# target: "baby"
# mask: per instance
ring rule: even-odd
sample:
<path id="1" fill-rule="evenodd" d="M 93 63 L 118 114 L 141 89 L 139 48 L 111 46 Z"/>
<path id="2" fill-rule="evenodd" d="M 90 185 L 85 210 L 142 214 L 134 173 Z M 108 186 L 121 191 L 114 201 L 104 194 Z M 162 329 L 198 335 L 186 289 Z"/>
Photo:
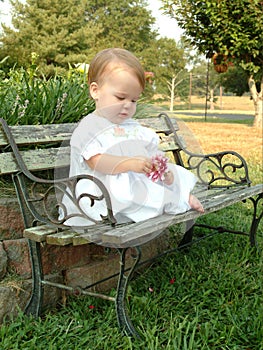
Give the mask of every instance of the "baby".
<path id="1" fill-rule="evenodd" d="M 89 66 L 88 78 L 90 93 L 95 102 L 96 110 L 82 119 L 73 133 L 71 140 L 71 157 L 70 176 L 85 174 L 93 175 L 101 180 L 108 190 L 112 201 L 113 212 L 118 222 L 123 222 L 132 220 L 136 222 L 160 215 L 164 213 L 175 214 L 187 211 L 191 208 L 200 212 L 204 211 L 201 203 L 191 192 L 196 182 L 196 178 L 192 173 L 180 166 L 172 163 L 167 163 L 167 170 L 162 178 L 157 181 L 152 181 L 149 175 L 152 170 L 152 158 L 161 153 L 158 149 L 159 140 L 155 132 L 142 126 L 132 118 L 136 111 L 136 104 L 145 87 L 145 73 L 138 59 L 130 52 L 124 49 L 112 48 L 103 50 L 96 55 Z M 83 181 L 78 188 L 78 194 L 87 192 L 87 182 Z M 83 199 L 82 208 L 90 214 L 90 206 Z M 96 206 L 92 208 L 94 217 L 96 217 Z"/>

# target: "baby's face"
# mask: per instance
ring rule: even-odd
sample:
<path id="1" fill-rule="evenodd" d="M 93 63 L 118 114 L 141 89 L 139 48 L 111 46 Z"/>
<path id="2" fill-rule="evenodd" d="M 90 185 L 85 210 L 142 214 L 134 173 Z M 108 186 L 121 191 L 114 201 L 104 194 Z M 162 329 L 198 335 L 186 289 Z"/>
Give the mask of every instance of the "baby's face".
<path id="1" fill-rule="evenodd" d="M 91 83 L 90 88 L 90 92 L 96 104 L 96 114 L 107 119 L 111 122 L 116 124 L 120 124 L 135 114 L 137 101 L 142 93 L 142 88 L 136 76 L 130 71 L 123 68 L 122 68 L 111 71 L 101 84 Z"/>

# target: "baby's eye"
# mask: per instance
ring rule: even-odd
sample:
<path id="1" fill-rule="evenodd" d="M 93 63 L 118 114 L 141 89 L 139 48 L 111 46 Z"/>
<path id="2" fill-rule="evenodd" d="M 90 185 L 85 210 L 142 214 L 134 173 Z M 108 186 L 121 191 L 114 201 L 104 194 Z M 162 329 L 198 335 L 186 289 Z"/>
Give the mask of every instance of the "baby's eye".
<path id="1" fill-rule="evenodd" d="M 116 97 L 117 99 L 121 101 L 125 99 L 125 97 L 117 96 Z"/>

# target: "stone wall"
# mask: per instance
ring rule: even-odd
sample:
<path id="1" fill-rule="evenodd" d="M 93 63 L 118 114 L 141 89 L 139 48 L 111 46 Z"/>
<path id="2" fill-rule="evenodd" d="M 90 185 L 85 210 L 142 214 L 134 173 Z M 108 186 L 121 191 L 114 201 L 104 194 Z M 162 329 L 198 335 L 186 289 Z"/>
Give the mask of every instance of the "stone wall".
<path id="1" fill-rule="evenodd" d="M 10 317 L 10 315 L 16 315 L 18 308 L 24 309 L 31 293 L 31 268 L 27 240 L 23 238 L 23 222 L 16 199 L 0 199 L 0 325 L 6 317 Z M 82 288 L 119 271 L 119 256 L 116 250 L 108 250 L 103 247 L 92 244 L 88 244 L 77 246 L 51 246 L 43 243 L 42 250 L 43 268 L 47 279 L 49 280 L 67 284 L 74 287 L 80 286 Z M 154 255 L 157 251 L 161 251 L 168 247 L 168 239 L 167 235 L 163 235 L 158 239 L 150 242 L 142 247 L 143 260 Z M 62 291 L 52 287 L 45 287 L 44 305 L 47 309 L 53 307 L 62 300 Z M 108 290 L 116 286 L 116 278 L 103 283 L 92 289 L 100 292 Z M 133 257 L 129 256 L 128 261 L 128 266 Z"/>

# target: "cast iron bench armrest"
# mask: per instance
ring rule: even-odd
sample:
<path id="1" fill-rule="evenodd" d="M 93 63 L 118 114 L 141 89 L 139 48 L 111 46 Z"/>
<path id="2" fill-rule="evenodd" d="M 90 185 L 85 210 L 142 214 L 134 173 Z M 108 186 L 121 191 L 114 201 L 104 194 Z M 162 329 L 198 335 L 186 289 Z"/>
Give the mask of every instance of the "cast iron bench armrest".
<path id="1" fill-rule="evenodd" d="M 215 153 L 207 154 L 195 154 L 188 151 L 184 150 L 188 157 L 185 167 L 187 169 L 196 172 L 197 175 L 200 182 L 208 187 L 221 188 L 239 185 L 250 185 L 251 181 L 249 177 L 248 167 L 246 161 L 241 155 L 234 151 L 223 151 Z"/>
<path id="2" fill-rule="evenodd" d="M 108 220 L 113 226 L 116 222 L 116 221 L 113 215 L 111 202 L 109 193 L 103 183 L 96 177 L 88 175 L 81 175 L 69 178 L 55 179 L 51 180 L 40 178 L 29 171 L 21 155 L 10 129 L 5 120 L 1 119 L 1 123 L 11 148 L 13 152 L 20 171 L 12 175 L 15 183 L 17 183 L 16 190 L 20 189 L 18 195 L 21 203 L 22 199 L 33 216 L 34 223 L 36 221 L 58 227 L 62 226 L 64 222 L 74 216 L 75 217 L 83 218 L 93 222 L 95 224 L 100 222 L 87 215 L 82 209 L 79 203 L 82 198 L 89 198 L 91 208 L 96 201 L 105 201 L 105 208 L 107 208 L 107 215 L 101 215 L 101 220 Z M 100 191 L 98 195 L 87 193 L 82 193 L 81 195 L 77 195 L 76 187 L 80 180 L 92 181 L 96 187 L 96 192 Z M 73 203 L 77 210 L 75 214 L 67 214 L 67 210 L 61 200 L 65 193 L 72 203 Z M 63 218 L 58 220 L 58 211 L 52 212 L 50 203 L 54 202 L 54 199 L 57 200 L 56 209 L 60 208 L 63 212 Z M 27 180 L 31 181 L 29 184 Z M 67 187 L 69 191 L 66 191 Z"/>
<path id="3" fill-rule="evenodd" d="M 20 194 L 23 198 L 35 221 L 59 228 L 64 228 L 64 223 L 69 219 L 76 217 L 88 220 L 96 224 L 100 223 L 102 221 L 107 221 L 113 226 L 115 225 L 116 221 L 113 214 L 109 193 L 103 183 L 98 179 L 89 175 L 81 175 L 73 177 L 56 180 L 49 180 L 40 178 L 35 176 L 28 171 L 23 178 L 20 173 L 12 175 L 15 182 L 19 182 L 19 186 L 16 187 L 22 189 Z M 103 213 L 100 214 L 101 220 L 94 219 L 85 212 L 81 207 L 80 202 L 84 197 L 89 199 L 91 208 L 96 202 L 102 201 L 105 203 L 104 207 L 107 208 L 107 214 Z M 96 195 L 88 192 L 77 196 L 76 187 L 81 180 L 90 181 L 96 186 Z M 68 213 L 66 208 L 62 201 L 63 195 L 67 196 L 76 209 L 75 213 Z M 59 208 L 63 217 L 58 218 Z M 27 179 L 32 180 L 31 184 Z"/>
<path id="4" fill-rule="evenodd" d="M 238 185 L 251 184 L 249 177 L 248 168 L 246 161 L 241 155 L 234 151 L 221 151 L 216 153 L 204 154 L 198 154 L 188 151 L 184 142 L 177 133 L 178 129 L 179 129 L 176 123 L 171 121 L 171 120 L 164 112 L 159 116 L 163 116 L 169 130 L 167 134 L 171 136 L 174 140 L 174 144 L 178 145 L 178 149 L 174 155 L 177 159 L 178 163 L 187 169 L 196 173 L 200 183 L 208 187 L 221 188 Z"/>

